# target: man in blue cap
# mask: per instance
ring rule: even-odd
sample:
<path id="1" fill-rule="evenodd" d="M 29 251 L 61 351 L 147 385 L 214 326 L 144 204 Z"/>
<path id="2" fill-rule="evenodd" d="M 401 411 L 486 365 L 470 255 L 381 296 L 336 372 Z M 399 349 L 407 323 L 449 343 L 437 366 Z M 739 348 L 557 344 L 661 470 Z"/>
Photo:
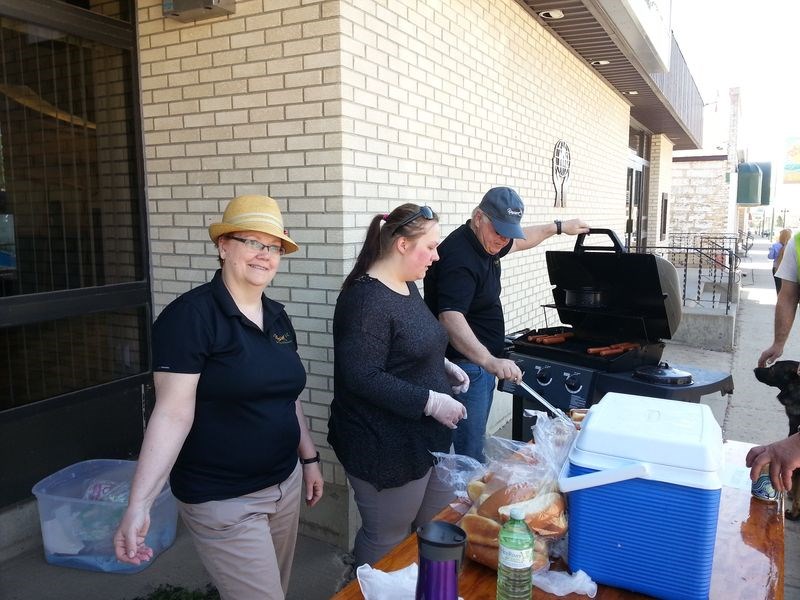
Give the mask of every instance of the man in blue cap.
<path id="1" fill-rule="evenodd" d="M 472 218 L 447 236 L 438 248 L 440 259 L 429 268 L 424 280 L 425 301 L 449 333 L 448 359 L 458 364 L 470 377 L 470 388 L 456 398 L 466 406 L 468 418 L 460 421 L 454 433 L 454 452 L 483 460 L 483 444 L 496 378 L 518 381 L 523 377 L 519 367 L 512 361 L 501 357 L 504 347 L 505 326 L 501 302 L 501 275 L 500 258 L 512 252 L 530 249 L 553 235 L 587 233 L 590 227 L 580 219 L 521 227 L 524 205 L 518 194 L 509 187 L 496 187 L 489 190 L 472 213 Z"/>

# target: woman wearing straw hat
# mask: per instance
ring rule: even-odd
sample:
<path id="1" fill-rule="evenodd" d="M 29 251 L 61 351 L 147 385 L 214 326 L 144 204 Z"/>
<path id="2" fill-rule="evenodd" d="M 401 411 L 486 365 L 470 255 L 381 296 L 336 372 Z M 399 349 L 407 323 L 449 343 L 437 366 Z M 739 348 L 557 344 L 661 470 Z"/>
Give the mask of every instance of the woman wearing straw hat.
<path id="1" fill-rule="evenodd" d="M 342 465 L 351 484 L 363 523 L 355 538 L 355 565 L 373 564 L 417 526 L 430 520 L 452 497 L 452 491 L 439 482 L 432 470 L 434 451 L 447 452 L 451 444 L 452 431 L 466 414 L 464 406 L 449 395 L 465 391 L 470 383 L 465 372 L 444 358 L 448 338 L 446 332 L 424 303 L 414 282 L 423 278 L 429 266 L 438 259 L 437 249 L 440 233 L 437 215 L 428 207 L 409 203 L 373 218 L 355 266 L 346 279 L 336 305 L 333 326 L 335 355 L 334 374 L 334 397 L 331 408 L 328 439 Z"/>
<path id="2" fill-rule="evenodd" d="M 297 534 L 301 492 L 310 507 L 322 497 L 323 484 L 318 455 L 307 428 L 299 399 L 307 378 L 298 354 L 295 332 L 282 305 L 266 297 L 264 291 L 276 275 L 283 255 L 299 249 L 284 230 L 278 204 L 269 197 L 252 195 L 235 198 L 226 208 L 222 221 L 209 226 L 210 237 L 217 247 L 221 266 L 211 281 L 182 295 L 166 307 L 153 326 L 153 363 L 156 405 L 146 431 L 126 511 L 114 538 L 117 559 L 137 565 L 153 556 L 145 543 L 151 506 L 169 475 L 171 487 L 199 554 L 224 600 L 283 599 L 287 589 Z"/>

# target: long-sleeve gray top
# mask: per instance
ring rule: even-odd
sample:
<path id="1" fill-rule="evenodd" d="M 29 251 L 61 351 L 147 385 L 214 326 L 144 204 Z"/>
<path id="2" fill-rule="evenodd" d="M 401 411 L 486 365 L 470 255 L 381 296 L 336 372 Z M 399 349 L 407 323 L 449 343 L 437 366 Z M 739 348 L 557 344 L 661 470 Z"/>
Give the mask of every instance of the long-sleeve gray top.
<path id="1" fill-rule="evenodd" d="M 448 340 L 446 332 L 424 303 L 415 285 L 409 284 L 409 295 L 398 294 L 366 274 L 339 295 L 336 306 L 333 325 L 335 357 L 334 362 L 334 397 L 331 407 L 328 440 L 346 471 L 380 489 L 396 487 L 423 476 L 434 462 L 430 451 L 447 452 L 451 443 L 451 431 L 423 412 L 430 390 L 451 393 L 444 367 L 444 355 Z"/>

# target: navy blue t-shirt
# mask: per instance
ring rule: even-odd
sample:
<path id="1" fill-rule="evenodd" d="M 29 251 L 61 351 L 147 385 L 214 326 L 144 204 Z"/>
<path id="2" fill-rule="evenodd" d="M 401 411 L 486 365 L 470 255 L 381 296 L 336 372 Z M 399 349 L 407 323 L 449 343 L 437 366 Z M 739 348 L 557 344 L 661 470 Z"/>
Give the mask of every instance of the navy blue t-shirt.
<path id="1" fill-rule="evenodd" d="M 448 235 L 438 247 L 439 260 L 428 270 L 424 279 L 424 294 L 426 303 L 436 317 L 442 312 L 453 311 L 462 313 L 477 339 L 495 356 L 499 356 L 504 348 L 505 325 L 500 297 L 501 291 L 501 270 L 500 259 L 510 251 L 513 240 L 496 255 L 488 254 L 467 222 Z M 449 344 L 446 355 L 451 361 L 466 358 Z"/>
<path id="2" fill-rule="evenodd" d="M 218 271 L 212 281 L 184 294 L 167 306 L 155 322 L 153 329 L 153 370 L 163 372 L 200 374 L 197 389 L 194 422 L 171 472 L 170 481 L 174 495 L 185 503 L 197 503 L 241 496 L 284 481 L 297 465 L 300 434 L 294 403 L 306 384 L 306 374 L 297 352 L 295 332 L 282 305 L 263 296 L 264 332 L 260 330 L 238 310 Z"/>

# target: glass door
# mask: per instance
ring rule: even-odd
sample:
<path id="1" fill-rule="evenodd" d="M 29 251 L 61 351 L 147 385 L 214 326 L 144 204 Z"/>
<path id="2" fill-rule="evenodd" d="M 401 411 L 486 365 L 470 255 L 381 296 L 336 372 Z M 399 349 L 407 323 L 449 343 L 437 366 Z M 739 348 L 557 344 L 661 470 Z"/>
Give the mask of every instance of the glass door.
<path id="1" fill-rule="evenodd" d="M 626 196 L 626 233 L 625 243 L 629 251 L 635 251 L 639 248 L 642 228 L 641 225 L 642 187 L 643 173 L 641 165 L 628 166 L 627 173 Z"/>

